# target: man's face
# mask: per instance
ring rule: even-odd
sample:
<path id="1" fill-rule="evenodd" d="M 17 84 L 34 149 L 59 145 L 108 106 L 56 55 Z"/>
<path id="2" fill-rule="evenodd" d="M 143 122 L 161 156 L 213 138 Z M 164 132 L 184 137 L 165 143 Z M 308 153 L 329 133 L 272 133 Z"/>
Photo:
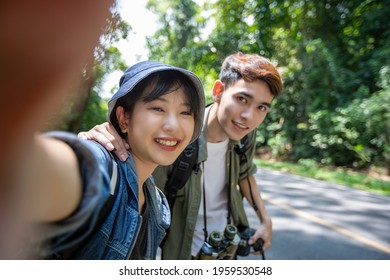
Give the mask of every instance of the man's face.
<path id="1" fill-rule="evenodd" d="M 253 82 L 248 82 L 242 79 L 241 79 L 233 85 L 223 90 L 219 96 L 214 96 L 216 103 L 218 103 L 218 110 L 217 115 L 218 121 L 222 129 L 231 140 L 239 140 L 252 131 L 263 122 L 270 108 L 273 97 L 267 84 L 263 81 L 257 80 Z"/>

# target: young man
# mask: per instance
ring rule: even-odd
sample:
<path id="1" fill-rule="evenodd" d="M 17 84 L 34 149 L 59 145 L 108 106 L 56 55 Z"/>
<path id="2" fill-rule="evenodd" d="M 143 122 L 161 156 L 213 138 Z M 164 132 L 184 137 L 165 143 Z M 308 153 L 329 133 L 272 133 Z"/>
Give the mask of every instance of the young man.
<path id="1" fill-rule="evenodd" d="M 162 248 L 162 259 L 191 259 L 197 255 L 208 234 L 215 230 L 223 232 L 227 223 L 232 223 L 242 228 L 249 226 L 245 212 L 242 197 L 244 196 L 254 208 L 260 220 L 261 225 L 250 238 L 248 243 L 252 246 L 259 238 L 264 241 L 263 250 L 270 248 L 272 240 L 272 222 L 265 208 L 260 192 L 253 175 L 256 171 L 256 165 L 252 162 L 256 148 L 255 130 L 264 120 L 271 106 L 272 100 L 281 94 L 282 86 L 281 77 L 275 66 L 267 59 L 255 54 L 244 54 L 240 52 L 227 57 L 223 63 L 219 79 L 214 84 L 212 91 L 214 103 L 206 109 L 202 132 L 199 138 L 199 152 L 197 161 L 200 167 L 199 171 L 194 171 L 184 187 L 178 191 L 172 211 L 171 226 Z M 86 133 L 80 133 L 79 137 L 87 139 L 95 139 L 108 149 L 112 149 L 112 144 L 116 149 L 116 153 L 121 156 L 125 150 L 125 145 L 114 132 L 110 125 L 104 124 L 93 129 Z M 166 167 L 160 166 L 153 173 L 157 186 L 164 191 L 168 176 L 172 170 L 172 165 Z"/>

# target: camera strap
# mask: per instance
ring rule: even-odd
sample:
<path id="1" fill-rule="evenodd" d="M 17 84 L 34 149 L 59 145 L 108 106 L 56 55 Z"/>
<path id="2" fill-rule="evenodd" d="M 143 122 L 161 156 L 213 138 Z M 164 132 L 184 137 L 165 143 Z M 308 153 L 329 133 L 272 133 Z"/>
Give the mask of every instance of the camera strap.
<path id="1" fill-rule="evenodd" d="M 207 226 L 207 218 L 206 196 L 205 182 L 204 169 L 204 164 L 202 161 L 202 167 L 203 173 L 202 178 L 203 184 L 203 207 L 204 215 L 203 213 L 204 223 L 204 229 L 203 227 L 204 235 L 204 241 L 207 242 L 208 235 Z"/>
<path id="2" fill-rule="evenodd" d="M 232 151 L 233 150 L 229 149 L 229 169 L 228 186 L 228 199 L 227 206 L 228 210 L 227 217 L 227 224 L 230 224 L 231 222 L 231 191 L 232 173 Z"/>

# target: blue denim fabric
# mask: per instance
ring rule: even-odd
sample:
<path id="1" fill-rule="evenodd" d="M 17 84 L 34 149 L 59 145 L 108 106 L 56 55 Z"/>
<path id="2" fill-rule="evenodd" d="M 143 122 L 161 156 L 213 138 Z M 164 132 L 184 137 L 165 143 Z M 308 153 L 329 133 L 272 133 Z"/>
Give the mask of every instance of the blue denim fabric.
<path id="1" fill-rule="evenodd" d="M 109 166 L 111 158 L 106 150 L 99 144 L 93 141 L 85 141 L 78 139 L 75 135 L 61 132 L 47 134 L 66 142 L 73 148 L 79 160 L 81 176 L 83 180 L 84 194 L 79 208 L 67 219 L 58 223 L 44 226 L 41 231 L 43 235 L 42 240 L 49 239 L 50 246 L 43 251 L 43 255 L 58 255 L 63 250 L 75 243 L 82 244 L 71 259 L 128 259 L 137 239 L 141 221 L 141 217 L 138 211 L 138 177 L 131 154 L 126 162 L 115 159 L 118 166 L 119 191 L 110 212 L 100 228 L 91 235 L 103 205 L 109 195 L 110 187 L 110 181 Z M 150 176 L 146 183 L 146 189 L 150 214 L 148 219 L 146 259 L 155 259 L 158 246 L 164 237 L 170 222 L 170 213 L 168 204 L 162 192 L 156 188 L 153 180 Z"/>

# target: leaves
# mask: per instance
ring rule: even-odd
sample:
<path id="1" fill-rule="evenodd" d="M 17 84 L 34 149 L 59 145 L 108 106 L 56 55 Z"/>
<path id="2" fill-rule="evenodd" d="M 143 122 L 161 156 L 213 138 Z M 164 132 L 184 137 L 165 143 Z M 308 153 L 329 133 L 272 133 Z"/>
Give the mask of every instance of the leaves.
<path id="1" fill-rule="evenodd" d="M 159 30 L 147 39 L 150 58 L 190 69 L 198 75 L 204 84 L 206 95 L 210 96 L 210 90 L 219 73 L 222 62 L 226 56 L 239 50 L 263 55 L 275 62 L 283 76 L 284 88 L 282 95 L 275 100 L 272 108 L 263 124 L 258 129 L 258 146 L 271 146 L 274 155 L 290 160 L 310 159 L 322 163 L 362 167 L 373 164 L 388 166 L 390 172 L 389 136 L 390 34 L 389 8 L 385 0 L 329 0 L 319 1 L 297 0 L 211 0 L 202 1 L 181 0 L 148 0 L 148 8 L 159 17 Z M 115 69 L 125 69 L 125 64 L 121 61 L 119 51 L 111 46 L 113 41 L 127 35 L 131 29 L 113 12 L 113 20 L 97 54 L 95 72 L 91 73 L 96 81 L 89 92 L 98 93 L 105 75 Z M 92 99 L 91 106 L 82 123 L 97 121 L 92 112 L 99 110 L 98 100 Z"/>
<path id="2" fill-rule="evenodd" d="M 101 98 L 99 94 L 102 90 L 106 75 L 116 70 L 124 70 L 128 67 L 123 60 L 120 51 L 111 45 L 122 38 L 126 38 L 131 29 L 129 25 L 121 19 L 115 3 L 111 10 L 111 17 L 104 28 L 104 33 L 100 39 L 100 43 L 95 49 L 94 56 L 91 60 L 91 65 L 86 65 L 84 72 L 83 78 L 78 85 L 72 88 L 72 96 L 63 106 L 62 111 L 58 112 L 56 116 L 53 116 L 51 122 L 46 125 L 45 129 L 48 130 L 58 129 L 71 131 L 76 133 L 82 130 L 88 130 L 96 124 L 101 123 L 107 120 L 107 102 Z"/>

